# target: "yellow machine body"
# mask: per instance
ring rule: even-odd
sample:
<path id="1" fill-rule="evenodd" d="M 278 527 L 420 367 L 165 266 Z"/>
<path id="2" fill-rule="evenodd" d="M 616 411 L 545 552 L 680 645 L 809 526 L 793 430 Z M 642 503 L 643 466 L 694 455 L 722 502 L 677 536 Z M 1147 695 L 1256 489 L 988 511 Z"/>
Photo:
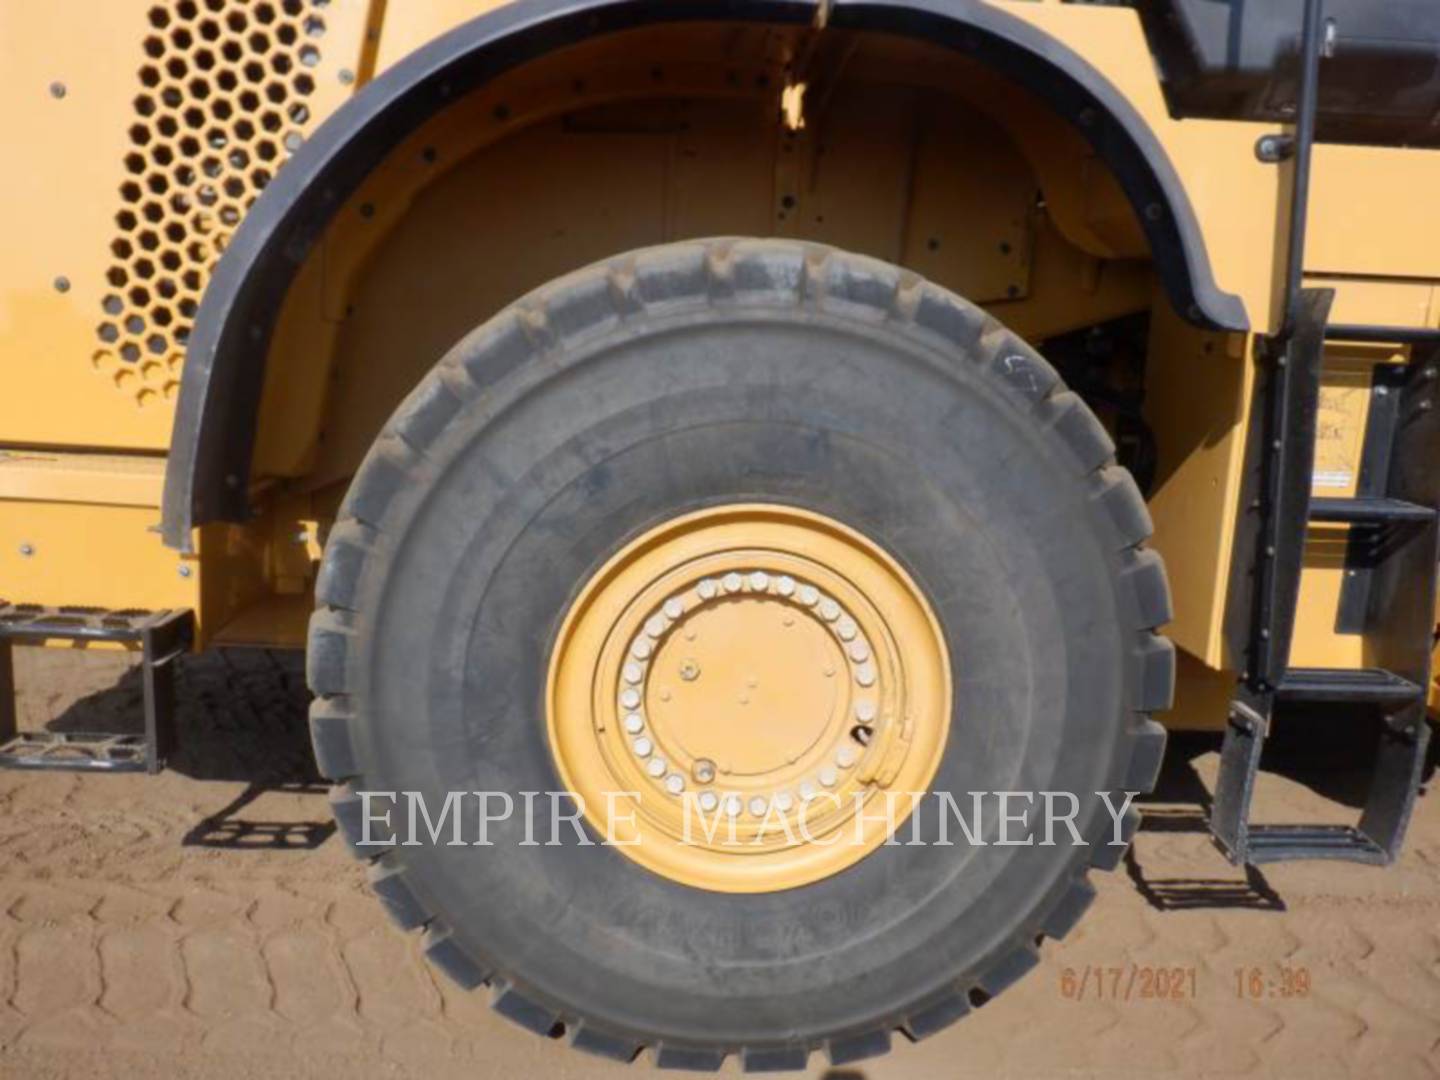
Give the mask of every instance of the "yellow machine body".
<path id="1" fill-rule="evenodd" d="M 1145 411 L 1158 451 L 1150 507 L 1175 594 L 1175 619 L 1167 632 L 1183 653 L 1173 726 L 1219 727 L 1238 672 L 1223 632 L 1259 338 L 1278 324 L 1286 206 L 1283 168 L 1257 160 L 1255 143 L 1273 124 L 1171 118 L 1136 11 L 1047 0 L 994 0 L 993 4 L 1084 59 L 1142 117 L 1188 198 L 1216 283 L 1245 304 L 1250 331 L 1198 330 L 1166 297 L 1144 227 L 1117 179 L 1069 122 L 985 64 L 919 38 L 829 27 L 822 4 L 810 23 L 670 22 L 606 31 L 517 61 L 421 122 L 348 196 L 303 257 L 267 345 L 248 477 L 249 521 L 197 527 L 187 555 L 168 548 L 156 531 L 189 338 L 216 264 L 257 197 L 347 102 L 441 35 L 505 4 L 474 0 L 58 0 L 46 5 L 0 0 L 0 133 L 10 164 L 0 175 L 0 376 L 0 599 L 28 604 L 195 609 L 201 643 L 301 646 L 325 531 L 354 472 L 389 413 L 456 339 L 538 284 L 616 252 L 674 240 L 721 235 L 798 237 L 901 264 L 979 304 L 1036 345 L 1105 321 L 1149 313 Z M 1336 289 L 1335 322 L 1440 326 L 1440 215 L 1426 211 L 1440 187 L 1440 151 L 1321 144 L 1315 151 L 1304 281 Z M 1373 368 L 1406 360 L 1400 345 L 1339 343 L 1328 348 L 1316 477 L 1326 496 L 1355 492 Z M 1306 560 L 1292 661 L 1302 666 L 1365 667 L 1367 639 L 1334 631 L 1343 568 L 1333 527 L 1315 530 Z"/>

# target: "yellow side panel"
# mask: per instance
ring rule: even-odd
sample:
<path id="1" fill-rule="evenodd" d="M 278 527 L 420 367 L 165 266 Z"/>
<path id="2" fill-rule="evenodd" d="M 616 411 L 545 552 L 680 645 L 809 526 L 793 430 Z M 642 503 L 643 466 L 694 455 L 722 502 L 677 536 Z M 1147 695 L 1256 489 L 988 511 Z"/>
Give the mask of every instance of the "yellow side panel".
<path id="1" fill-rule="evenodd" d="M 1312 168 L 1306 270 L 1395 277 L 1440 278 L 1440 214 L 1434 206 L 1435 193 L 1440 192 L 1440 153 L 1430 150 L 1321 145 L 1316 147 Z"/>
<path id="2" fill-rule="evenodd" d="M 161 450 L 168 445 L 187 334 L 209 275 L 244 212 L 288 155 L 318 123 L 352 93 L 369 0 L 230 0 L 201 4 L 175 0 L 11 0 L 0 4 L 0 135 L 7 165 L 0 173 L 0 231 L 6 245 L 0 272 L 0 439 L 9 443 Z"/>
<path id="3" fill-rule="evenodd" d="M 1159 457 L 1156 485 L 1148 504 L 1156 527 L 1152 544 L 1165 558 L 1172 588 L 1175 617 L 1165 632 L 1182 648 L 1212 667 L 1225 666 L 1223 623 L 1238 506 L 1237 492 L 1243 467 L 1245 424 L 1253 395 L 1253 364 L 1249 355 L 1240 355 L 1243 337 L 1201 333 L 1183 324 L 1163 301 L 1154 307 L 1147 384 L 1146 416 L 1158 439 Z"/>
<path id="4" fill-rule="evenodd" d="M 155 507 L 101 506 L 73 503 L 2 500 L 0 504 L 0 598 L 16 603 L 94 606 L 114 609 L 137 608 L 199 607 L 199 566 L 195 560 L 185 560 L 165 548 L 152 530 L 159 514 Z"/>
<path id="5" fill-rule="evenodd" d="M 5 258 L 0 261 L 0 376 L 7 390 L 0 398 L 0 433 L 10 442 L 84 442 L 91 445 L 162 447 L 169 441 L 170 409 L 152 401 L 143 409 L 117 391 L 116 372 L 102 373 L 93 365 L 109 254 L 131 113 L 146 5 L 138 0 L 112 0 L 101 5 L 80 0 L 56 0 L 52 3 L 6 3 L 0 6 L 0 141 L 8 162 L 0 174 L 0 233 L 5 239 Z M 61 294 L 53 283 L 62 276 L 70 280 L 70 291 Z M 97 182 L 97 174 L 110 176 L 110 183 Z"/>

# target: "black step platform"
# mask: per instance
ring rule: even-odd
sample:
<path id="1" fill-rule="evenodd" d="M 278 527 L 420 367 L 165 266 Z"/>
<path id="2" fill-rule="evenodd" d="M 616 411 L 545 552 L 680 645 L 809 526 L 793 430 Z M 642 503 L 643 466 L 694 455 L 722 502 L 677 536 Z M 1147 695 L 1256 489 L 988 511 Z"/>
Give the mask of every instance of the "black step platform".
<path id="1" fill-rule="evenodd" d="M 1275 700 L 1283 702 L 1301 702 L 1361 704 L 1398 708 L 1416 703 L 1425 696 L 1422 687 L 1394 673 L 1381 669 L 1347 669 L 1289 668 L 1275 689 Z"/>
<path id="2" fill-rule="evenodd" d="M 190 649 L 194 631 L 193 613 L 188 609 L 157 611 L 130 610 L 116 611 L 84 607 L 46 607 L 41 605 L 0 603 L 0 768 L 62 770 L 96 772 L 159 772 L 175 745 L 174 702 L 174 666 L 179 657 Z M 57 640 L 84 644 L 107 642 L 139 647 L 144 701 L 144 733 L 76 732 L 20 732 L 17 727 L 12 651 L 15 645 L 40 645 Z"/>

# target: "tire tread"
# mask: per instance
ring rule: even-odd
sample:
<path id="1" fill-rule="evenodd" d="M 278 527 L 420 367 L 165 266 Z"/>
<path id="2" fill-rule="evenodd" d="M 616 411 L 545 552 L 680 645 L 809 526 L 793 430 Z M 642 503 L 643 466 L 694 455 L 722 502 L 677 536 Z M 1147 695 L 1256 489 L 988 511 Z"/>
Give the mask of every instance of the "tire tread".
<path id="1" fill-rule="evenodd" d="M 1087 406 L 1032 347 L 973 304 L 887 264 L 798 241 L 722 239 L 669 245 L 620 257 L 552 282 L 472 333 L 407 398 L 367 456 L 347 496 L 323 558 L 309 637 L 312 735 L 321 769 L 346 782 L 359 773 L 350 708 L 355 620 L 363 619 L 364 577 L 383 549 L 387 511 L 397 494 L 425 478 L 430 456 L 466 403 L 569 338 L 611 330 L 640 311 L 663 312 L 738 303 L 819 310 L 867 323 L 888 322 L 949 352 L 971 355 L 996 388 L 1050 430 L 1079 477 L 1091 484 L 1091 503 L 1113 541 L 1121 613 L 1133 631 L 1127 709 L 1132 725 L 1117 752 L 1117 770 L 1131 790 L 1150 791 L 1163 756 L 1165 733 L 1148 714 L 1168 706 L 1174 690 L 1175 650 L 1154 631 L 1170 619 L 1170 594 L 1162 560 L 1142 545 L 1153 528 L 1144 500 L 1129 473 L 1116 464 L 1114 443 Z M 583 1017 L 560 1015 L 461 944 L 437 912 L 429 911 L 409 881 L 402 859 L 381 858 L 372 869 L 372 883 L 393 918 L 405 929 L 423 928 L 426 957 L 463 988 L 490 985 L 494 1010 L 539 1034 L 554 1035 L 564 1027 L 575 1047 L 621 1061 L 636 1060 L 648 1046 L 658 1068 L 716 1071 L 735 1053 L 746 1071 L 800 1070 L 818 1049 L 836 1066 L 885 1053 L 895 1030 L 917 1041 L 949 1026 L 1038 964 L 1037 940 L 1066 935 L 1095 898 L 1086 871 L 1116 867 L 1126 848 L 1107 844 L 1110 820 L 1101 814 L 1089 860 L 1077 859 L 1071 875 L 988 969 L 867 1029 L 838 1033 L 809 1045 L 709 1046 L 670 1043 L 643 1032 L 605 1032 Z M 332 808 L 347 843 L 359 858 L 360 801 L 352 781 L 332 789 Z M 1140 822 L 1133 806 L 1123 822 L 1127 842 Z"/>

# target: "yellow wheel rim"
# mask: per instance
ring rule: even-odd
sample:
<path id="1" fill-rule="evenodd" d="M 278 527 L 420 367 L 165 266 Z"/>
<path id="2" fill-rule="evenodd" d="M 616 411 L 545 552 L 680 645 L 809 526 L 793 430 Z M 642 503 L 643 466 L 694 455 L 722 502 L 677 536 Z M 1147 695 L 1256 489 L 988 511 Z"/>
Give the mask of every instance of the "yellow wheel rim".
<path id="1" fill-rule="evenodd" d="M 618 553 L 587 583 L 564 621 L 550 660 L 547 699 L 548 736 L 562 779 L 597 832 L 628 857 L 673 881 L 721 892 L 766 892 L 813 883 L 855 864 L 897 832 L 933 779 L 945 746 L 951 707 L 950 670 L 940 625 L 914 581 L 887 553 L 854 530 L 821 515 L 783 506 L 745 504 L 700 511 L 656 527 Z"/>

